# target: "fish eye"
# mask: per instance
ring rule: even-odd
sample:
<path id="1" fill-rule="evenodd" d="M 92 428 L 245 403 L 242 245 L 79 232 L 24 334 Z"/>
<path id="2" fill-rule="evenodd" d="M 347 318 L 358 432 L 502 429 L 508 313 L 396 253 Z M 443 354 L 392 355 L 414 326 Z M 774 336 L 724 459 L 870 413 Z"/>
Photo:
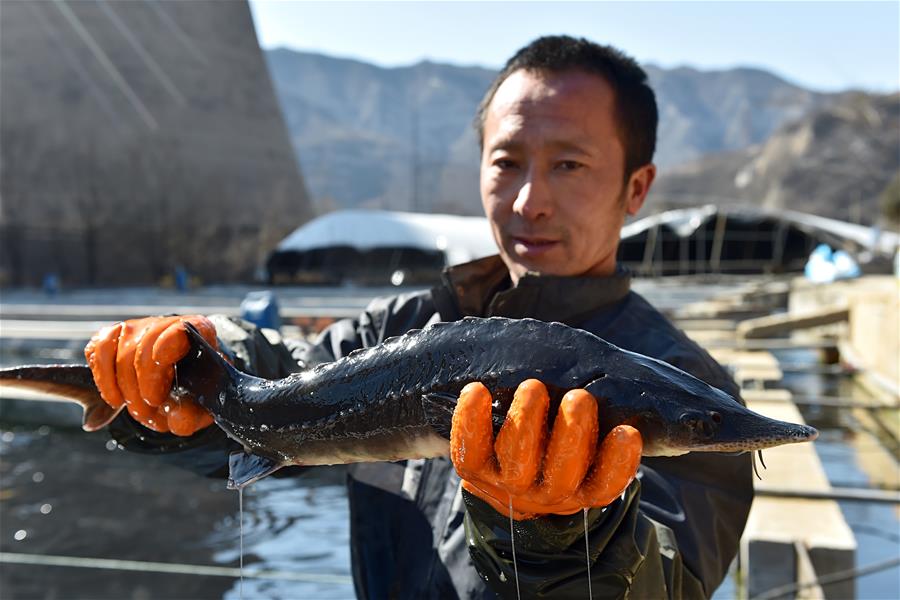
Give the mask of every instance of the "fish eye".
<path id="1" fill-rule="evenodd" d="M 719 424 L 723 421 L 722 420 L 721 414 L 715 411 L 710 411 L 709 415 L 714 424 Z"/>
<path id="2" fill-rule="evenodd" d="M 695 411 L 690 411 L 681 414 L 679 418 L 679 422 L 686 426 L 699 435 L 707 439 L 713 437 L 715 433 L 716 414 L 721 421 L 721 416 L 711 410 L 708 418 L 704 415 Z"/>

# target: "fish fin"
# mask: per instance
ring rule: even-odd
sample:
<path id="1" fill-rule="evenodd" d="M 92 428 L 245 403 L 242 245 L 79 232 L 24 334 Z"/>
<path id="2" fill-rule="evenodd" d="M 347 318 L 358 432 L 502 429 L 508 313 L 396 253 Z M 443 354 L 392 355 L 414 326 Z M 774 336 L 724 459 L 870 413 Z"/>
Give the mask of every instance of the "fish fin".
<path id="1" fill-rule="evenodd" d="M 271 459 L 250 453 L 238 451 L 230 453 L 229 460 L 229 477 L 227 485 L 228 489 L 239 489 L 273 473 L 280 469 L 283 465 Z"/>
<path id="2" fill-rule="evenodd" d="M 89 405 L 84 405 L 84 410 L 82 428 L 84 431 L 91 432 L 97 431 L 105 427 L 117 417 L 121 411 L 125 408 L 125 403 L 117 408 L 112 408 L 101 399 L 101 402 Z"/>
<path id="3" fill-rule="evenodd" d="M 449 440 L 452 424 L 452 418 L 458 399 L 458 395 L 440 392 L 433 392 L 422 395 L 422 405 L 428 425 L 439 435 Z M 495 436 L 498 434 L 505 420 L 505 416 L 496 413 L 496 408 L 492 414 L 492 428 Z"/>
<path id="4" fill-rule="evenodd" d="M 18 367 L 0 370 L 0 385 L 53 395 L 80 404 L 83 409 L 83 430 L 91 432 L 101 429 L 111 422 L 123 408 L 111 408 L 101 397 L 94 383 L 93 375 L 86 365 L 35 365 Z"/>
<path id="5" fill-rule="evenodd" d="M 438 392 L 433 392 L 422 395 L 422 406 L 425 413 L 426 421 L 434 430 L 438 434 L 446 439 L 450 440 L 450 435 L 453 413 L 458 400 L 458 396 L 453 394 Z"/>

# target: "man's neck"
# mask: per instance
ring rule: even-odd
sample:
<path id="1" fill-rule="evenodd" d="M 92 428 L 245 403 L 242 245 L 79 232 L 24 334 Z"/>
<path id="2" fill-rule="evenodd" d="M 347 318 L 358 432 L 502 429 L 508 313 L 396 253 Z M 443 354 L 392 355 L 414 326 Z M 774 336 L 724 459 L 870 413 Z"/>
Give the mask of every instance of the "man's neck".
<path id="1" fill-rule="evenodd" d="M 618 302 L 628 294 L 630 287 L 630 277 L 626 271 L 619 270 L 607 277 L 559 277 L 548 275 L 523 274 L 516 286 L 512 284 L 509 270 L 499 256 L 494 255 L 465 264 L 448 268 L 444 273 L 444 282 L 434 292 L 444 308 L 439 308 L 442 318 L 454 320 L 463 316 L 505 316 L 513 318 L 533 317 L 543 320 L 577 323 L 585 312 L 592 312 L 605 305 Z"/>
<path id="2" fill-rule="evenodd" d="M 618 265 L 615 260 L 609 265 L 594 268 L 584 273 L 570 275 L 572 277 L 609 277 L 618 272 Z M 510 269 L 509 276 L 512 283 L 512 287 L 517 287 L 521 278 L 526 275 L 539 277 L 546 274 L 536 271 L 530 271 L 520 274 L 515 271 Z"/>

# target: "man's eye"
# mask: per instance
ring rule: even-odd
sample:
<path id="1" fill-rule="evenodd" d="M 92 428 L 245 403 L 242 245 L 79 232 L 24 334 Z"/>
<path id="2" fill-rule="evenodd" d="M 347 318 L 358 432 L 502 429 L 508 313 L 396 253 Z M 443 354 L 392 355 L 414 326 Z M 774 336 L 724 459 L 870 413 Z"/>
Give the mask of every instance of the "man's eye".
<path id="1" fill-rule="evenodd" d="M 558 164 L 558 169 L 568 171 L 573 171 L 581 168 L 585 165 L 576 161 L 568 160 L 564 161 L 560 161 Z"/>
<path id="2" fill-rule="evenodd" d="M 501 158 L 494 161 L 494 166 L 502 170 L 511 169 L 515 168 L 517 166 L 516 162 L 510 159 L 505 159 Z"/>

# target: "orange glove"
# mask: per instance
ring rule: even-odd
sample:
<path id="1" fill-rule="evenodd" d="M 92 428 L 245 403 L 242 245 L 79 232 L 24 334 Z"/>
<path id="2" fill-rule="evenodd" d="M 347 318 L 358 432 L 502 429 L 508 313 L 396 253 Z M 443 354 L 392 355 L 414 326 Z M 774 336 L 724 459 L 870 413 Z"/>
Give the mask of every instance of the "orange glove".
<path id="1" fill-rule="evenodd" d="M 85 355 L 96 385 L 104 401 L 113 408 L 119 408 L 124 404 L 132 417 L 145 426 L 159 432 L 169 432 L 182 436 L 188 436 L 213 423 L 212 415 L 191 398 L 170 395 L 175 372 L 175 364 L 188 353 L 190 345 L 183 322 L 190 322 L 212 346 L 217 348 L 215 328 L 207 318 L 200 315 L 155 317 L 128 320 L 102 329 L 93 336 L 85 348 Z"/>
<path id="2" fill-rule="evenodd" d="M 486 501 L 501 514 L 509 515 L 511 501 L 513 518 L 520 520 L 546 514 L 571 514 L 585 508 L 606 506 L 622 493 L 634 478 L 640 462 L 642 443 L 641 434 L 631 426 L 619 425 L 611 430 L 597 449 L 598 421 L 596 399 L 584 389 L 571 390 L 562 399 L 548 444 L 546 440 L 549 398 L 546 388 L 539 380 L 530 379 L 519 385 L 497 440 L 493 440 L 490 391 L 480 382 L 468 384 L 462 391 L 452 419 L 450 456 L 465 489 Z"/>

